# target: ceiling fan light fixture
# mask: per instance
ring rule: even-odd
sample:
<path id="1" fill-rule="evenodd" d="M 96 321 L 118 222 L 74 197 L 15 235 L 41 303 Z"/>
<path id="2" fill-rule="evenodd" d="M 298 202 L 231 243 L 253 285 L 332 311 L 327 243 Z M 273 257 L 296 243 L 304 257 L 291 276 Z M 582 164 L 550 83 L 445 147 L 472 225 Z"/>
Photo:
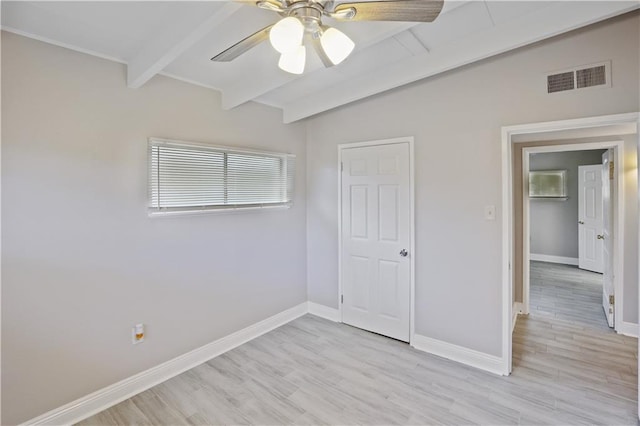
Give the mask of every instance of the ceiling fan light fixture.
<path id="1" fill-rule="evenodd" d="M 325 30 L 320 38 L 320 42 L 325 53 L 334 65 L 337 65 L 349 56 L 355 47 L 355 44 L 346 34 L 332 27 Z"/>
<path id="2" fill-rule="evenodd" d="M 298 18 L 291 16 L 282 19 L 273 26 L 270 31 L 269 36 L 270 41 L 275 50 L 282 54 L 285 54 L 296 50 L 301 46 L 304 34 L 304 26 Z"/>
<path id="3" fill-rule="evenodd" d="M 295 50 L 281 54 L 280 59 L 278 64 L 279 68 L 287 72 L 294 74 L 302 74 L 304 71 L 306 60 L 306 49 L 304 45 L 300 45 Z"/>

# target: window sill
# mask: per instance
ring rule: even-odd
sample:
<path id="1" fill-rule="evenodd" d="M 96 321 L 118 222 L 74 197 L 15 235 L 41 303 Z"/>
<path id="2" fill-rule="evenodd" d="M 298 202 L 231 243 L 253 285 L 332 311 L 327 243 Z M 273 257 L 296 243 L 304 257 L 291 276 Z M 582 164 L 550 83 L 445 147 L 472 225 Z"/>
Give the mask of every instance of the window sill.
<path id="1" fill-rule="evenodd" d="M 173 211 L 148 211 L 148 217 L 153 218 L 182 216 L 216 214 L 233 214 L 254 212 L 261 211 L 284 210 L 292 208 L 292 204 L 281 204 L 283 205 L 265 206 L 257 206 L 216 208 Z"/>
<path id="2" fill-rule="evenodd" d="M 558 196 L 560 197 L 552 196 L 529 196 L 530 200 L 548 200 L 565 201 L 569 199 L 569 197 L 567 196 Z"/>

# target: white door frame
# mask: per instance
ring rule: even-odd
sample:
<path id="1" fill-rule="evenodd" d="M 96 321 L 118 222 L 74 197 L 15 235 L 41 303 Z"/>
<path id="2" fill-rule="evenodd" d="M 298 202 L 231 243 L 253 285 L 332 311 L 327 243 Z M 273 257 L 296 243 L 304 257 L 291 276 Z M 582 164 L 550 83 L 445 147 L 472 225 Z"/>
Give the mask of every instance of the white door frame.
<path id="1" fill-rule="evenodd" d="M 557 121 L 532 123 L 512 126 L 505 126 L 501 128 L 502 172 L 502 257 L 501 261 L 502 279 L 502 349 L 503 375 L 509 375 L 512 369 L 512 340 L 513 276 L 511 266 L 514 262 L 513 237 L 514 233 L 513 226 L 513 153 L 514 136 L 555 131 L 583 129 L 596 129 L 600 127 L 614 125 L 634 125 L 637 133 L 640 128 L 640 112 L 628 113 Z M 640 309 L 640 298 L 637 303 Z M 640 149 L 640 137 L 638 143 Z"/>
<path id="2" fill-rule="evenodd" d="M 523 204 L 522 208 L 523 216 L 523 238 L 522 242 L 523 264 L 523 291 L 522 314 L 529 314 L 530 310 L 530 201 L 527 184 L 528 180 L 530 158 L 529 153 L 545 153 L 605 149 L 613 148 L 616 178 L 617 182 L 615 197 L 613 201 L 613 217 L 614 221 L 612 233 L 615 243 L 613 258 L 614 286 L 615 302 L 614 306 L 615 330 L 617 331 L 622 321 L 623 291 L 623 272 L 624 244 L 623 239 L 619 237 L 624 235 L 624 195 L 623 162 L 624 143 L 620 140 L 573 144 L 563 144 L 523 148 L 522 157 L 522 184 Z"/>
<path id="3" fill-rule="evenodd" d="M 409 192 L 410 204 L 409 236 L 410 240 L 409 248 L 410 274 L 410 323 L 409 344 L 413 344 L 415 331 L 415 220 L 415 191 L 414 142 L 414 137 L 411 136 L 407 137 L 341 144 L 338 145 L 338 163 L 337 167 L 338 173 L 338 254 L 339 259 L 338 266 L 338 306 L 340 322 L 342 322 L 343 307 L 341 297 L 343 293 L 342 270 L 342 253 L 343 249 L 342 244 L 342 154 L 344 149 L 385 145 L 408 143 L 409 149 L 409 162 L 410 168 L 409 172 L 410 184 Z"/>

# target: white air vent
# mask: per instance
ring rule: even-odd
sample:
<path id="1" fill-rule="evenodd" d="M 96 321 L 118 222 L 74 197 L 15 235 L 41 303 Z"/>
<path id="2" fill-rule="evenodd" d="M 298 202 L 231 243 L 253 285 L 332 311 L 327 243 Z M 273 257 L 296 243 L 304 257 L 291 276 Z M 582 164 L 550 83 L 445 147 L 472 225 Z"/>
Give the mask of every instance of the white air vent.
<path id="1" fill-rule="evenodd" d="M 547 89 L 548 93 L 552 93 L 561 91 L 572 90 L 575 88 L 575 76 L 573 71 L 549 75 L 547 77 Z"/>
<path id="2" fill-rule="evenodd" d="M 570 69 L 548 73 L 546 76 L 547 93 L 553 93 L 567 91 L 580 90 L 588 88 L 603 87 L 611 87 L 611 61 L 601 63 L 581 66 Z"/>
<path id="3" fill-rule="evenodd" d="M 582 69 L 576 71 L 576 76 L 577 88 L 583 88 L 604 85 L 606 85 L 607 81 L 606 74 L 606 65 L 600 65 L 594 67 Z"/>

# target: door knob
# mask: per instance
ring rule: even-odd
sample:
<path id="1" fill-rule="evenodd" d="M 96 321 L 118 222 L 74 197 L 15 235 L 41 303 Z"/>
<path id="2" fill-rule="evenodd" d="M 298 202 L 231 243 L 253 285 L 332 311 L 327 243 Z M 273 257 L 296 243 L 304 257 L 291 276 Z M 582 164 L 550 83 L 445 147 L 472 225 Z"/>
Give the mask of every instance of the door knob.
<path id="1" fill-rule="evenodd" d="M 604 235 L 597 235 L 597 239 L 599 239 L 604 240 Z"/>
<path id="2" fill-rule="evenodd" d="M 408 253 L 406 249 L 402 249 L 399 254 L 403 257 L 407 257 L 408 255 Z"/>
<path id="3" fill-rule="evenodd" d="M 584 221 L 580 220 L 577 222 L 582 225 L 583 223 L 584 225 Z"/>

